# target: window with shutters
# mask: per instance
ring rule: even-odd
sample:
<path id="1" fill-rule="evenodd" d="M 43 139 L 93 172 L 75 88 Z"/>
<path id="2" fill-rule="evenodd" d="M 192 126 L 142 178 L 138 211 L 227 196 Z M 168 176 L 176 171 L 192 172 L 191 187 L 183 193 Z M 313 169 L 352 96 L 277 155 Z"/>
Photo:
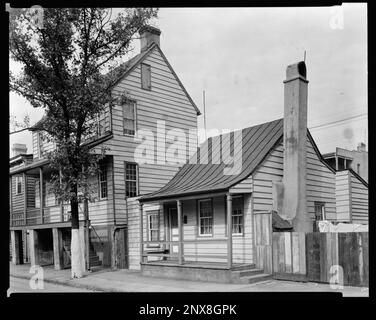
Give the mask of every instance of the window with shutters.
<path id="1" fill-rule="evenodd" d="M 141 88 L 147 90 L 151 90 L 151 66 L 146 64 L 141 64 Z"/>

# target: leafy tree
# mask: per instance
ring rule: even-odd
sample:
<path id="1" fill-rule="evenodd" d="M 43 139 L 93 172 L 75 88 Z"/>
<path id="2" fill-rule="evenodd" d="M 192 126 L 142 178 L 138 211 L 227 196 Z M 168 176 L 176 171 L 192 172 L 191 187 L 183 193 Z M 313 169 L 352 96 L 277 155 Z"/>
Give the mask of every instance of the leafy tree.
<path id="1" fill-rule="evenodd" d="M 72 263 L 72 277 L 81 277 L 83 270 L 83 258 L 80 253 L 78 236 L 79 222 L 79 201 L 90 199 L 87 182 L 89 177 L 97 173 L 97 164 L 106 150 L 98 154 L 93 152 L 89 144 L 85 143 L 85 137 L 91 136 L 96 129 L 93 122 L 105 108 L 119 98 L 111 94 L 112 88 L 119 76 L 126 67 L 120 60 L 132 50 L 131 43 L 138 31 L 152 19 L 157 17 L 157 9 L 145 8 L 124 9 L 115 16 L 112 9 L 98 8 L 44 8 L 37 12 L 37 19 L 33 10 L 24 9 L 10 11 L 10 51 L 12 59 L 22 64 L 22 72 L 18 75 L 10 74 L 10 89 L 28 100 L 33 107 L 44 109 L 45 116 L 37 125 L 38 129 L 47 133 L 48 138 L 56 144 L 56 149 L 49 154 L 50 166 L 61 175 L 55 175 L 52 180 L 55 192 L 61 200 L 69 201 L 71 209 L 72 237 L 71 253 Z"/>

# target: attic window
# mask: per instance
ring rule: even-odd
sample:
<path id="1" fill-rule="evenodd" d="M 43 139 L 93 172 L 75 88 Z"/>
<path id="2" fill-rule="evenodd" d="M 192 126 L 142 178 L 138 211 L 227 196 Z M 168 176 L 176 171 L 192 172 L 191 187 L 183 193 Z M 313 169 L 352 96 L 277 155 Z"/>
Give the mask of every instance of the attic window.
<path id="1" fill-rule="evenodd" d="M 151 66 L 146 64 L 141 64 L 141 88 L 147 90 L 151 90 Z"/>

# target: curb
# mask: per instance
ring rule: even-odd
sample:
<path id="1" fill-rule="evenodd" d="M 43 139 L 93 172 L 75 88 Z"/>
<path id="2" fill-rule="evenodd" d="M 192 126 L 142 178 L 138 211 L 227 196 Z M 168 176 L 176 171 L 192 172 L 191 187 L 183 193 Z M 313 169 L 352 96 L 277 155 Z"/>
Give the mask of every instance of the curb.
<path id="1" fill-rule="evenodd" d="M 94 291 L 105 292 L 124 292 L 124 291 L 113 288 L 109 289 L 105 289 L 105 288 L 93 285 L 83 284 L 73 282 L 69 283 L 68 281 L 72 281 L 71 280 L 64 280 L 48 279 L 48 278 L 43 280 L 44 282 L 54 284 L 63 285 L 68 287 L 72 287 L 85 289 Z M 10 274 L 10 277 L 18 278 L 23 279 L 30 280 L 30 278 L 31 277 L 22 275 L 16 274 Z"/>

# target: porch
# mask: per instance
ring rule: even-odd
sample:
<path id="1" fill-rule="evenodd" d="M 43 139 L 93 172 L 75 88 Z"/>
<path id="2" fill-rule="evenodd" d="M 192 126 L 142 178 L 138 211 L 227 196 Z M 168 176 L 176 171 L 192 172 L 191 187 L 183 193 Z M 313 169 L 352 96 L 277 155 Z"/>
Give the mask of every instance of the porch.
<path id="1" fill-rule="evenodd" d="M 260 269 L 256 269 L 253 259 L 253 226 L 251 208 L 251 193 L 237 193 L 221 192 L 219 193 L 209 193 L 150 202 L 141 202 L 139 207 L 140 213 L 140 261 L 142 274 L 146 276 L 153 276 L 191 280 L 198 280 L 230 283 L 244 281 L 248 282 L 269 277 Z"/>

